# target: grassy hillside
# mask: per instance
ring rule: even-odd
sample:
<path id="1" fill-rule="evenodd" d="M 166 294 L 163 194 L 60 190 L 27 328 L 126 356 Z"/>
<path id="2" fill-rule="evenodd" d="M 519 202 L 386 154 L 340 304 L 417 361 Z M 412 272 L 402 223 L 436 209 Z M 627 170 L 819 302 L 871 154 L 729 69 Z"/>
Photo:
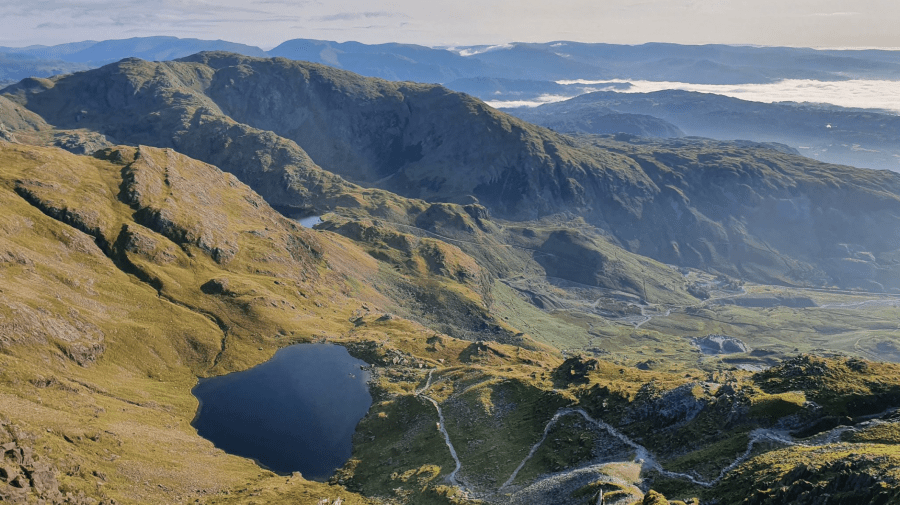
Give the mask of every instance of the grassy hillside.
<path id="1" fill-rule="evenodd" d="M 198 376 L 248 367 L 266 358 L 287 340 L 311 340 L 310 320 L 323 318 L 316 328 L 341 328 L 344 318 L 321 309 L 297 292 L 314 290 L 332 299 L 334 309 L 349 304 L 333 274 L 323 272 L 322 247 L 314 237 L 273 212 L 261 199 L 231 177 L 170 152 L 130 148 L 104 152 L 104 159 L 79 157 L 57 150 L 15 146 L 0 143 L 0 197 L 3 201 L 0 309 L 0 348 L 4 441 L 29 453 L 45 471 L 44 477 L 2 486 L 9 499 L 22 494 L 60 502 L 65 494 L 128 503 L 168 503 L 220 492 L 239 485 L 264 485 L 275 476 L 261 471 L 251 461 L 225 455 L 197 435 L 190 424 L 197 406 L 190 392 Z M 297 479 L 288 486 L 300 492 L 333 492 L 324 486 Z M 202 288 L 216 278 L 228 291 L 208 295 Z M 194 169 L 202 173 L 204 192 L 196 194 Z M 24 470 L 7 469 L 8 482 Z"/>
<path id="2" fill-rule="evenodd" d="M 367 323 L 384 315 L 370 311 L 402 302 L 403 295 L 390 300 L 372 287 L 398 286 L 397 276 L 380 274 L 379 262 L 339 236 L 306 230 L 272 210 L 260 197 L 227 173 L 170 151 L 143 147 L 107 149 L 91 159 L 62 151 L 1 143 L 0 148 L 0 196 L 3 200 L 0 323 L 4 441 L 31 454 L 20 470 L 6 469 L 2 492 L 11 499 L 21 495 L 56 500 L 67 493 L 125 503 L 161 503 L 205 497 L 218 503 L 217 493 L 255 489 L 281 497 L 344 496 L 346 504 L 366 502 L 343 489 L 297 479 L 284 480 L 244 459 L 225 455 L 197 435 L 190 424 L 198 403 L 189 393 L 198 377 L 246 368 L 267 359 L 280 346 L 317 339 L 352 342 Z M 422 327 L 395 317 L 381 318 L 375 326 L 391 335 L 418 335 Z M 40 480 L 14 481 L 16 476 L 36 465 L 46 474 Z"/>

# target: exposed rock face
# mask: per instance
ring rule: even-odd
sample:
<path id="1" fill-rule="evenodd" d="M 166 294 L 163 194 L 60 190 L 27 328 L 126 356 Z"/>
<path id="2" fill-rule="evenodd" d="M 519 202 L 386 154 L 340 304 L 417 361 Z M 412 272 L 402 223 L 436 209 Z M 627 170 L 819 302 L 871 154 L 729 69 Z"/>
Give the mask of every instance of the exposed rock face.
<path id="1" fill-rule="evenodd" d="M 661 428 L 671 429 L 688 422 L 695 418 L 707 406 L 707 400 L 694 396 L 693 389 L 699 385 L 694 383 L 685 384 L 660 395 L 655 389 L 655 385 L 651 383 L 642 387 L 638 393 L 635 405 L 628 413 L 622 421 L 626 424 L 652 420 L 652 424 Z"/>
<path id="2" fill-rule="evenodd" d="M 701 353 L 710 355 L 723 354 L 745 353 L 751 350 L 745 343 L 736 338 L 723 335 L 712 334 L 705 337 L 692 339 L 692 343 L 701 349 Z"/>
<path id="3" fill-rule="evenodd" d="M 61 352 L 80 366 L 87 367 L 95 363 L 102 355 L 106 349 L 106 336 L 103 330 L 84 318 L 75 307 L 70 309 L 68 314 L 55 314 L 42 307 L 36 308 L 0 297 L 0 310 L 10 313 L 11 318 L 0 314 L 0 349 L 10 345 L 24 341 L 43 343 L 54 343 Z"/>
<path id="4" fill-rule="evenodd" d="M 0 122 L 0 140 L 16 143 L 17 141 L 16 137 L 12 133 L 12 132 L 8 130 L 2 122 Z"/>
<path id="5" fill-rule="evenodd" d="M 599 364 L 598 360 L 582 356 L 575 356 L 565 360 L 554 372 L 554 375 L 557 379 L 566 384 L 573 383 L 587 382 L 587 375 L 598 368 Z"/>
<path id="6" fill-rule="evenodd" d="M 744 503 L 751 505 L 765 505 L 781 503 L 792 503 L 806 505 L 822 503 L 848 505 L 860 503 L 881 504 L 897 503 L 900 499 L 900 491 L 886 482 L 884 477 L 873 471 L 872 457 L 852 454 L 848 460 L 819 466 L 806 464 L 799 465 L 765 490 L 759 489 L 749 494 Z"/>
<path id="7" fill-rule="evenodd" d="M 58 471 L 53 464 L 38 457 L 27 439 L 21 440 L 19 430 L 4 421 L 0 421 L 0 501 L 13 504 L 40 503 L 75 505 L 114 505 L 114 501 L 108 500 L 100 501 L 85 497 L 83 493 L 77 494 L 61 491 L 57 477 Z"/>
<path id="8" fill-rule="evenodd" d="M 621 133 L 646 137 L 676 138 L 685 136 L 684 132 L 675 125 L 667 121 L 645 114 L 618 113 L 606 108 L 584 108 L 580 110 L 553 114 L 543 114 L 541 108 L 534 109 L 524 107 L 512 109 L 501 109 L 511 115 L 530 122 L 539 125 L 564 133 L 603 134 L 617 134 Z"/>
<path id="9" fill-rule="evenodd" d="M 72 132 L 67 132 L 57 135 L 55 140 L 54 145 L 75 154 L 92 154 L 102 149 L 112 147 L 114 144 L 113 140 L 106 136 L 95 132 L 74 131 Z"/>

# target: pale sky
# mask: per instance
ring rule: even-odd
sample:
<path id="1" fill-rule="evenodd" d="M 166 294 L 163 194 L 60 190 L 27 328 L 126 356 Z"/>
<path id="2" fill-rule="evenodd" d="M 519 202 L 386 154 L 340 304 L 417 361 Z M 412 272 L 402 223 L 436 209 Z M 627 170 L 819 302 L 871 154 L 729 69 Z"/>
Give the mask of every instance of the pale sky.
<path id="1" fill-rule="evenodd" d="M 18 46 L 163 35 L 227 40 L 270 48 L 294 37 L 343 41 L 354 40 L 367 43 L 402 42 L 434 46 L 489 44 L 562 40 L 632 44 L 649 42 L 753 44 L 816 47 L 900 47 L 900 3 L 896 0 L 454 0 L 313 0 L 303 1 L 267 0 L 0 0 L 0 46 Z"/>

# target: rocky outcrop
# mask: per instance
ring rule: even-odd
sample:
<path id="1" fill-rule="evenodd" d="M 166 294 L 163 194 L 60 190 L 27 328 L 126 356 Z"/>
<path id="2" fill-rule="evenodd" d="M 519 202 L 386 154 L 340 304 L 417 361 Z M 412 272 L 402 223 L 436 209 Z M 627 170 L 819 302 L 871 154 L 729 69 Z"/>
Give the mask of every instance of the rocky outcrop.
<path id="1" fill-rule="evenodd" d="M 672 429 L 691 421 L 707 406 L 708 399 L 695 395 L 694 389 L 702 386 L 695 383 L 689 383 L 663 393 L 658 392 L 656 383 L 648 383 L 641 388 L 637 395 L 636 400 L 623 419 L 623 424 L 651 421 L 653 425 L 659 428 Z"/>
<path id="2" fill-rule="evenodd" d="M 641 501 L 641 505 L 669 505 L 669 502 L 664 495 L 653 490 L 649 490 L 644 496 L 643 500 Z"/>
<path id="3" fill-rule="evenodd" d="M 500 109 L 511 115 L 532 123 L 565 133 L 596 134 L 623 134 L 647 137 L 675 138 L 685 136 L 684 132 L 675 125 L 665 120 L 645 114 L 639 114 L 619 113 L 605 107 L 595 108 L 584 107 L 579 109 L 555 114 L 543 113 L 544 109 L 539 108 L 520 107 L 522 108 Z"/>
<path id="4" fill-rule="evenodd" d="M 712 334 L 705 337 L 692 339 L 692 343 L 700 349 L 703 354 L 711 355 L 724 354 L 745 353 L 751 350 L 746 344 L 739 339 L 723 335 Z"/>
<path id="5" fill-rule="evenodd" d="M 900 502 L 900 493 L 895 486 L 891 485 L 893 479 L 878 473 L 873 467 L 877 467 L 877 462 L 873 462 L 869 456 L 851 454 L 847 460 L 829 463 L 824 465 L 800 464 L 777 481 L 768 484 L 765 489 L 758 489 L 749 493 L 743 503 L 750 505 L 772 505 L 786 503 L 802 505 L 813 505 L 823 503 L 846 505 L 865 503 L 870 504 L 888 504 Z"/>
<path id="6" fill-rule="evenodd" d="M 599 365 L 598 360 L 584 356 L 574 356 L 567 359 L 558 367 L 553 372 L 554 377 L 563 384 L 567 385 L 574 383 L 588 383 L 588 374 L 593 371 L 598 369 Z"/>
<path id="7" fill-rule="evenodd" d="M 18 142 L 16 138 L 10 130 L 0 121 L 0 140 L 7 142 L 17 143 Z"/>
<path id="8" fill-rule="evenodd" d="M 91 366 L 102 356 L 106 349 L 106 333 L 74 308 L 63 314 L 54 313 L 43 307 L 34 308 L 24 304 L 0 297 L 0 310 L 9 313 L 9 317 L 0 314 L 0 349 L 16 343 L 26 342 L 44 344 L 52 344 L 68 358 L 80 366 L 85 367 Z"/>
<path id="9" fill-rule="evenodd" d="M 484 363 L 489 362 L 493 358 L 508 359 L 510 356 L 497 347 L 489 342 L 479 341 L 469 345 L 459 356 L 461 361 L 468 363 Z"/>
<path id="10" fill-rule="evenodd" d="M 115 500 L 105 500 L 99 501 L 86 497 L 83 493 L 75 494 L 60 490 L 60 483 L 57 477 L 59 473 L 55 465 L 47 461 L 36 454 L 26 435 L 5 421 L 0 420 L 0 501 L 13 504 L 40 503 L 68 505 L 115 505 Z"/>
<path id="11" fill-rule="evenodd" d="M 55 136 L 54 145 L 75 154 L 85 154 L 90 155 L 102 149 L 111 147 L 115 144 L 114 140 L 102 134 L 88 131 L 67 131 L 59 133 Z"/>

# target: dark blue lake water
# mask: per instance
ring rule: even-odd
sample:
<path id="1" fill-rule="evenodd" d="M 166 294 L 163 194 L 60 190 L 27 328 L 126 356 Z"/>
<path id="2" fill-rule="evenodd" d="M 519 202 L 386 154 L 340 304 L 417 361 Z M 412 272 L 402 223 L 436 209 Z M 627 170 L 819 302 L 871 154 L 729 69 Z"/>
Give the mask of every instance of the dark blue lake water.
<path id="1" fill-rule="evenodd" d="M 367 385 L 369 374 L 360 368 L 367 363 L 350 356 L 344 347 L 326 344 L 298 344 L 281 349 L 268 361 L 249 370 L 201 380 L 192 392 L 202 403 L 193 424 L 199 434 L 226 452 L 254 459 L 267 468 L 285 474 L 299 470 L 306 479 L 325 480 L 350 458 L 352 436 L 358 423 L 368 410 L 372 401 Z"/>

